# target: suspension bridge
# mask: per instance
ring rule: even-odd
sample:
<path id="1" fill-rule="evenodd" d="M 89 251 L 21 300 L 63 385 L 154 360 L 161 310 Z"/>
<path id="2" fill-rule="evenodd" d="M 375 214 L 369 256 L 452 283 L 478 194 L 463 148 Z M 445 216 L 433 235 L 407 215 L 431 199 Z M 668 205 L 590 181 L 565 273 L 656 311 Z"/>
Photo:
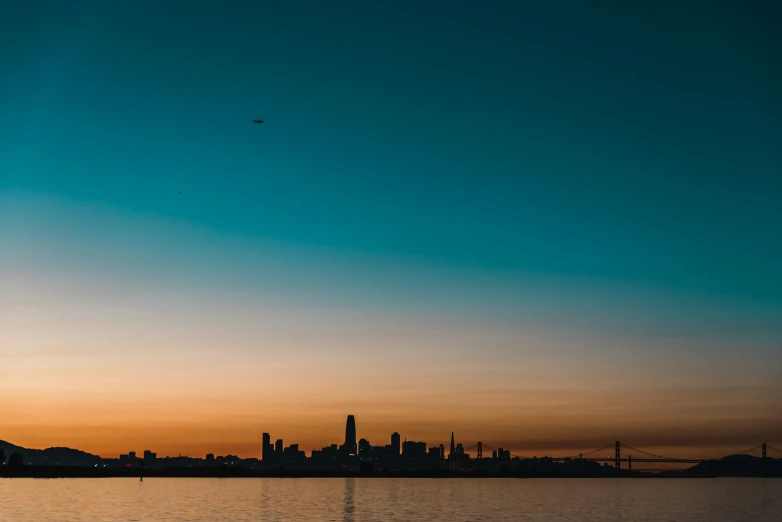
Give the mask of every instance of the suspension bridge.
<path id="1" fill-rule="evenodd" d="M 629 470 L 635 469 L 632 465 L 636 464 L 635 470 L 639 471 L 643 470 L 637 467 L 638 464 L 654 464 L 660 466 L 651 469 L 657 471 L 668 469 L 664 464 L 695 464 L 716 459 L 712 458 L 687 458 L 664 456 L 648 452 L 644 450 L 616 441 L 603 447 L 584 453 L 561 457 L 542 457 L 553 462 L 563 462 L 577 459 L 601 463 L 612 463 L 617 470 L 621 469 L 624 463 Z M 782 458 L 782 450 L 765 443 L 749 448 L 729 455 L 746 455 L 758 457 L 764 459 L 769 458 L 769 450 Z M 476 450 L 478 459 L 483 458 L 483 450 L 486 449 L 492 452 L 493 457 L 504 451 L 502 448 L 496 449 L 481 442 L 477 442 L 466 448 L 465 451 Z M 508 452 L 509 457 L 523 460 L 537 458 Z"/>

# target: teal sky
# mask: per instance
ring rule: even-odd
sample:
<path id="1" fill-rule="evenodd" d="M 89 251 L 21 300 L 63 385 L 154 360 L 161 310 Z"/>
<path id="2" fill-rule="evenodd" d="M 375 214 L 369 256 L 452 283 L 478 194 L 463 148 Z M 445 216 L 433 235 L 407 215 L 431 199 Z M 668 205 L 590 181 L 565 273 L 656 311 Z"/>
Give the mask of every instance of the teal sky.
<path id="1" fill-rule="evenodd" d="M 30 374 L 5 392 L 23 394 L 37 370 L 26 353 L 72 353 L 78 341 L 42 340 L 29 332 L 56 329 L 68 317 L 84 326 L 90 353 L 112 354 L 106 365 L 132 357 L 96 330 L 95 310 L 114 311 L 110 321 L 126 338 L 149 324 L 126 309 L 165 316 L 175 328 L 198 327 L 210 307 L 216 335 L 243 337 L 230 346 L 200 348 L 225 353 L 271 353 L 289 329 L 260 344 L 252 306 L 289 311 L 288 319 L 312 326 L 308 349 L 337 358 L 353 357 L 351 349 L 318 345 L 323 324 L 311 319 L 334 313 L 342 335 L 373 317 L 385 338 L 361 337 L 365 353 L 395 350 L 448 359 L 453 320 L 468 332 L 512 329 L 497 340 L 458 347 L 460 358 L 477 349 L 511 372 L 535 359 L 543 372 L 569 360 L 584 363 L 630 353 L 607 364 L 619 373 L 660 356 L 670 368 L 686 362 L 702 369 L 680 375 L 681 381 L 706 386 L 732 381 L 717 364 L 733 367 L 753 386 L 778 387 L 782 353 L 782 41 L 777 27 L 782 11 L 779 2 L 602 2 L 598 8 L 579 2 L 219 2 L 77 2 L 19 2 L 5 7 L 0 22 L 0 257 L 8 337 L 2 351 Z M 388 341 L 410 318 L 438 325 L 413 343 Z M 548 340 L 521 346 L 513 328 L 532 329 Z M 782 403 L 769 399 L 765 412 L 782 412 Z M 153 336 L 161 352 L 174 348 Z M 594 369 L 594 383 L 611 379 Z"/>

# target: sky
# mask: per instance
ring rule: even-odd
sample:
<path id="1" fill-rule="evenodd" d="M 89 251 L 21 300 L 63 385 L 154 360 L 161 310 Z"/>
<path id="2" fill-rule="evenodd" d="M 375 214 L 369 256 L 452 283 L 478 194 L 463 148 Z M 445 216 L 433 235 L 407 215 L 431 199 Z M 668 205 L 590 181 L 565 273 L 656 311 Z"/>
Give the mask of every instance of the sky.
<path id="1" fill-rule="evenodd" d="M 9 4 L 0 18 L 0 344 L 0 439 L 28 447 L 70 446 L 106 456 L 147 449 L 163 454 L 258 456 L 262 431 L 309 450 L 343 440 L 346 414 L 355 414 L 358 436 L 386 445 L 393 430 L 410 440 L 447 444 L 451 429 L 467 448 L 477 440 L 522 455 L 585 452 L 616 441 L 673 455 L 718 456 L 782 438 L 782 76 L 779 2 L 398 2 L 32 2 Z"/>

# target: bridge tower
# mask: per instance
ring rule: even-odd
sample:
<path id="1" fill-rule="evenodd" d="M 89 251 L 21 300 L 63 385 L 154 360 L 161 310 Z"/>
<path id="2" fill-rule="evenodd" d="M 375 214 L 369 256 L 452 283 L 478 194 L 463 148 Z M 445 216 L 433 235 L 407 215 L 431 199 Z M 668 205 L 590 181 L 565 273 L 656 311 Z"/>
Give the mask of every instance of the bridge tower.
<path id="1" fill-rule="evenodd" d="M 478 459 L 482 459 L 482 442 L 479 441 L 477 444 L 477 457 Z"/>
<path id="2" fill-rule="evenodd" d="M 762 458 L 765 459 L 767 458 L 767 445 L 768 444 L 764 443 L 762 445 Z"/>
<path id="3" fill-rule="evenodd" d="M 617 471 L 620 470 L 621 459 L 620 452 L 620 446 L 621 446 L 619 441 L 615 441 L 615 468 Z"/>

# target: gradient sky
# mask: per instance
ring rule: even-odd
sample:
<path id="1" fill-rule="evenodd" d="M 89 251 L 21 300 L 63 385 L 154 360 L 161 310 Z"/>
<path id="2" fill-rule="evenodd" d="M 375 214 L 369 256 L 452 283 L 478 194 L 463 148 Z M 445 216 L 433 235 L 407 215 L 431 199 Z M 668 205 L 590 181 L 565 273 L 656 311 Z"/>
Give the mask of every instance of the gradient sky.
<path id="1" fill-rule="evenodd" d="M 452 428 L 467 447 L 476 440 L 523 455 L 588 450 L 616 441 L 675 454 L 710 456 L 782 439 L 782 49 L 780 2 L 599 2 L 599 8 L 577 2 L 249 2 L 16 2 L 3 8 L 0 27 L 0 439 L 30 447 L 66 445 L 109 456 L 150 448 L 162 454 L 232 453 L 257 457 L 262 430 L 309 450 L 341 439 L 347 413 L 356 414 L 358 436 L 383 445 L 395 430 L 409 439 L 446 444 Z"/>

